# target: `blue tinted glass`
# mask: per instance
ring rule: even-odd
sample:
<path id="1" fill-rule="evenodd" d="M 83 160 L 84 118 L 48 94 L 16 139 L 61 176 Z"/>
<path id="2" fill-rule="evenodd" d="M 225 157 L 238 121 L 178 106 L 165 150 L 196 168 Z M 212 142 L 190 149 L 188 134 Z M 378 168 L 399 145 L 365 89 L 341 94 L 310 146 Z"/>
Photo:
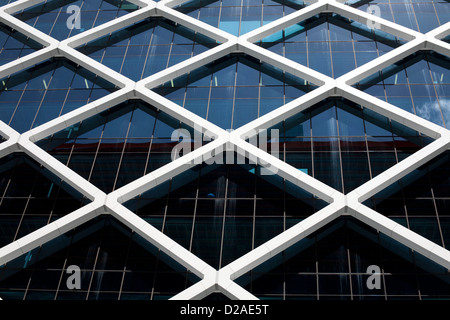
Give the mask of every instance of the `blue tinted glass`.
<path id="1" fill-rule="evenodd" d="M 241 1 L 217 0 L 208 1 L 198 0 L 191 0 L 175 8 L 179 11 L 202 21 L 229 33 L 236 36 L 242 35 L 261 26 L 302 8 L 306 5 L 303 1 L 292 0 L 278 1 L 244 1 L 242 4 Z"/>
<path id="2" fill-rule="evenodd" d="M 0 189 L 2 193 L 2 200 L 0 204 L 0 224 L 1 226 L 0 245 L 3 246 L 44 226 L 48 224 L 52 219 L 55 220 L 79 208 L 88 202 L 84 197 L 44 167 L 25 156 L 17 154 L 13 154 L 3 157 L 0 161 L 1 166 L 0 175 Z"/>
<path id="3" fill-rule="evenodd" d="M 43 46 L 26 37 L 19 33 L 18 31 L 11 28 L 4 24 L 0 23 L 0 48 L 3 48 L 0 51 L 0 65 L 2 65 L 15 60 L 15 59 L 23 57 L 41 48 Z"/>
<path id="4" fill-rule="evenodd" d="M 51 59 L 27 70 L 19 72 L 7 78 L 0 80 L 1 111 L 0 119 L 20 132 L 24 132 L 47 121 L 67 113 L 115 90 L 114 86 L 98 78 L 90 72 L 64 59 Z M 74 84 L 74 88 L 70 88 L 76 77 L 83 79 L 84 87 L 78 88 Z M 93 86 L 94 82 L 98 86 Z"/>
<path id="5" fill-rule="evenodd" d="M 183 61 L 197 54 L 215 46 L 216 42 L 180 25 L 165 19 L 155 18 L 151 18 L 137 23 L 131 26 L 115 32 L 112 34 L 90 42 L 78 49 L 96 60 L 122 74 L 136 81 L 151 75 L 175 64 Z"/>
<path id="6" fill-rule="evenodd" d="M 159 191 L 146 192 L 140 196 L 124 204 L 145 219 L 162 217 L 170 223 L 163 228 L 163 232 L 216 268 L 225 265 L 251 250 L 253 242 L 260 244 L 284 231 L 284 223 L 294 223 L 311 214 L 324 205 L 321 200 L 314 201 L 313 196 L 279 177 L 261 175 L 260 168 L 253 165 L 211 165 L 192 168 L 173 178 L 168 188 Z"/>
<path id="7" fill-rule="evenodd" d="M 382 98 L 386 95 L 387 101 L 405 110 L 441 126 L 448 127 L 450 118 L 448 104 L 449 93 L 448 86 L 449 88 L 448 80 L 450 76 L 450 65 L 449 58 L 436 53 L 427 51 L 422 53 L 414 54 L 386 68 L 380 73 L 367 78 L 357 84 L 358 88 L 364 91 Z"/>
<path id="8" fill-rule="evenodd" d="M 163 85 L 153 89 L 160 94 L 224 129 L 232 129 L 237 128 L 283 105 L 288 102 L 301 96 L 311 90 L 309 83 L 304 80 L 291 75 L 248 56 L 238 55 L 232 55 L 220 59 L 180 77 L 167 82 Z"/>
<path id="9" fill-rule="evenodd" d="M 184 126 L 177 120 L 140 101 L 135 101 L 121 104 L 99 114 L 91 117 L 74 126 L 63 130 L 38 142 L 41 147 L 98 187 L 106 192 L 116 189 L 172 161 L 171 153 L 177 142 L 172 141 L 172 136 L 177 129 L 183 128 L 187 129 L 193 141 L 198 135 L 190 128 Z M 70 157 L 70 162 L 66 162 Z"/>
<path id="10" fill-rule="evenodd" d="M 337 78 L 363 64 L 368 62 L 400 45 L 402 42 L 379 31 L 371 32 L 366 25 L 349 20 L 337 15 L 322 14 L 299 23 L 288 27 L 281 31 L 269 36 L 257 43 L 263 47 L 331 77 Z"/>
<path id="11" fill-rule="evenodd" d="M 125 0 L 115 0 L 111 1 L 95 0 L 84 0 L 70 1 L 69 5 L 65 1 L 51 0 L 31 7 L 19 13 L 15 14 L 15 17 L 50 35 L 58 40 L 62 40 L 99 25 L 129 12 L 135 11 L 139 7 Z"/>
<path id="12" fill-rule="evenodd" d="M 379 233 L 374 229 L 362 224 L 355 219 L 346 218 L 337 220 L 304 239 L 238 278 L 236 282 L 261 299 L 304 299 L 313 300 L 324 297 L 328 299 L 381 299 L 412 298 L 419 299 L 420 293 L 424 290 L 437 300 L 449 291 L 448 278 L 443 269 L 430 260 L 392 239 Z M 363 276 L 372 262 L 376 266 L 383 265 L 382 271 L 383 275 L 380 279 L 380 289 L 374 290 L 366 286 L 367 277 Z"/>

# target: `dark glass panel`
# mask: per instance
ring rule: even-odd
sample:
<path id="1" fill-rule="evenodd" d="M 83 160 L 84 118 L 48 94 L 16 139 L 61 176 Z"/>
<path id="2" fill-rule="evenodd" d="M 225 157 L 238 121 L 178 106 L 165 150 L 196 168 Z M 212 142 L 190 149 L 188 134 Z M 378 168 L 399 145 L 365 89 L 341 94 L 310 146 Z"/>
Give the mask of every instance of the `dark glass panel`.
<path id="1" fill-rule="evenodd" d="M 419 32 L 426 33 L 448 21 L 448 16 L 450 12 L 447 1 L 437 0 L 408 0 L 384 1 L 375 0 L 373 1 L 364 1 L 352 1 L 351 5 L 365 12 L 369 10 L 369 6 L 374 5 L 378 6 L 380 9 L 380 16 L 385 19 L 389 20 L 401 25 Z"/>
<path id="2" fill-rule="evenodd" d="M 15 154 L 1 158 L 0 165 L 0 187 L 1 191 L 0 206 L 0 223 L 2 231 L 0 237 L 0 245 L 3 246 L 42 227 L 55 220 L 81 207 L 87 200 L 80 194 L 48 170 L 26 156 Z M 68 205 L 62 206 L 58 204 L 65 201 Z"/>
<path id="3" fill-rule="evenodd" d="M 420 167 L 382 191 L 378 193 L 366 202 L 367 205 L 388 216 L 408 216 L 408 225 L 410 229 L 418 233 L 439 245 L 443 245 L 442 238 L 444 231 L 438 221 L 440 215 L 447 216 L 448 212 L 446 204 L 447 200 L 445 194 L 439 194 L 439 190 L 449 190 L 447 170 L 448 170 L 448 151 L 439 156 Z"/>
<path id="4" fill-rule="evenodd" d="M 92 41 L 78 48 L 81 52 L 85 54 L 118 72 L 136 81 L 149 76 L 153 74 L 202 52 L 217 45 L 215 41 L 191 30 L 181 25 L 163 18 L 153 17 L 139 22 L 108 35 Z"/>
<path id="5" fill-rule="evenodd" d="M 181 266 L 163 254 L 158 252 L 156 248 L 116 221 L 101 217 L 92 220 L 85 224 L 47 243 L 31 252 L 8 263 L 0 269 L 0 284 L 1 290 L 6 292 L 2 299 L 13 298 L 23 299 L 16 290 L 24 287 L 27 291 L 26 299 L 42 299 L 46 300 L 63 299 L 82 300 L 86 299 L 103 300 L 112 299 L 116 301 L 121 293 L 138 295 L 143 297 L 152 294 L 152 299 L 170 297 L 181 291 L 198 279 Z M 65 284 L 69 276 L 65 269 L 70 265 L 76 265 L 80 267 L 81 289 L 70 290 Z"/>
<path id="6" fill-rule="evenodd" d="M 202 0 L 194 0 L 183 3 L 175 9 L 208 24 L 237 36 L 241 35 L 260 27 L 262 25 L 275 20 L 306 6 L 305 2 L 298 0 L 251 1 L 244 1 L 244 2 L 232 0 L 210 0 L 206 1 Z"/>
<path id="7" fill-rule="evenodd" d="M 415 131 L 375 113 L 348 100 L 334 98 L 325 100 L 289 118 L 270 128 L 269 137 L 273 143 L 279 143 L 280 158 L 301 171 L 310 175 L 338 190 L 348 193 L 397 163 L 397 156 L 401 160 L 433 141 L 429 138 L 420 135 Z"/>
<path id="8" fill-rule="evenodd" d="M 259 173 L 260 167 L 245 165 L 206 165 L 195 167 L 173 178 L 169 184 L 170 188 L 153 189 L 124 204 L 144 218 L 160 216 L 165 216 L 163 232 L 213 266 L 219 268 L 229 263 L 272 238 L 299 221 L 324 207 L 325 203 L 277 176 L 264 176 Z"/>
<path id="9" fill-rule="evenodd" d="M 43 46 L 29 38 L 28 38 L 21 34 L 16 30 L 0 22 L 0 50 L 0 66 L 10 62 L 27 55 L 43 47 Z"/>
<path id="10" fill-rule="evenodd" d="M 422 289 L 427 292 L 427 298 L 449 298 L 450 279 L 444 268 L 437 265 L 433 262 L 386 236 L 352 218 L 340 218 L 315 232 L 236 280 L 240 284 L 260 298 L 273 298 L 274 294 L 285 299 L 365 299 L 391 299 L 402 298 L 425 299 L 419 293 Z M 372 274 L 368 270 L 368 266 L 378 266 L 380 270 L 380 289 L 370 289 L 367 285 L 367 281 Z M 434 291 L 431 285 L 419 282 L 418 279 L 429 279 L 435 286 Z"/>

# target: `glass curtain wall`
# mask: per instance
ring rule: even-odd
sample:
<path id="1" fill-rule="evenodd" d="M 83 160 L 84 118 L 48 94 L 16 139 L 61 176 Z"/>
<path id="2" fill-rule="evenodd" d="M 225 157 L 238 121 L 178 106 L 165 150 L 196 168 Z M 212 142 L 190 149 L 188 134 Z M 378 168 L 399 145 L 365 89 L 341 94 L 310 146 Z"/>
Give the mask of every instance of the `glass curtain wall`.
<path id="1" fill-rule="evenodd" d="M 261 175 L 261 167 L 248 161 L 242 164 L 197 165 L 124 203 L 125 207 L 216 269 L 223 267 L 324 208 L 329 204 L 281 177 Z M 450 299 L 450 280 L 447 272 L 424 257 L 369 227 L 348 217 L 334 221 L 236 280 L 238 284 L 259 298 L 272 299 Z M 120 222 L 102 215 L 0 266 L 0 298 L 5 299 L 145 300 L 170 298 L 201 280 Z M 432 139 L 346 99 L 332 96 L 269 127 L 278 131 L 280 159 L 296 169 L 346 194 L 431 143 Z M 172 149 L 179 141 L 173 138 L 173 133 L 186 128 L 193 138 L 196 132 L 177 118 L 141 100 L 133 99 L 118 104 L 36 142 L 37 146 L 107 194 L 170 163 Z M 238 128 L 316 89 L 315 85 L 243 53 L 232 53 L 153 88 L 154 92 L 225 130 Z M 18 132 L 23 133 L 117 91 L 116 87 L 90 71 L 65 58 L 54 57 L 0 79 L 0 120 Z M 348 72 L 403 45 L 405 41 L 335 14 L 323 13 L 264 38 L 257 45 L 336 79 Z M 167 18 L 153 16 L 81 45 L 76 50 L 134 81 L 139 81 L 221 44 Z M 0 158 L 0 248 L 86 205 L 89 201 L 35 160 L 18 152 Z M 450 194 L 449 155 L 447 151 L 366 201 L 365 205 L 445 248 L 450 247 Z M 357 89 L 377 97 L 445 128 L 449 126 L 449 57 L 430 51 L 422 51 L 398 61 L 355 85 Z M 16 18 L 60 41 L 137 10 L 138 6 L 124 0 L 52 0 L 33 5 L 14 14 Z M 195 0 L 182 2 L 174 10 L 238 36 L 308 6 L 300 0 Z M 425 33 L 450 21 L 450 3 L 443 0 L 385 0 L 381 1 L 351 1 L 346 4 L 366 12 L 371 4 L 379 6 L 383 18 L 420 32 Z M 43 48 L 9 25 L 0 24 L 0 67 Z M 369 264 L 381 267 L 381 289 L 372 292 L 365 286 Z M 82 270 L 81 290 L 68 290 L 66 268 L 77 264 Z M 66 25 L 71 4 L 80 7 L 81 28 L 69 29 Z M 15 1 L 0 0 L 1 6 Z M 208 142 L 191 139 L 192 144 Z"/>

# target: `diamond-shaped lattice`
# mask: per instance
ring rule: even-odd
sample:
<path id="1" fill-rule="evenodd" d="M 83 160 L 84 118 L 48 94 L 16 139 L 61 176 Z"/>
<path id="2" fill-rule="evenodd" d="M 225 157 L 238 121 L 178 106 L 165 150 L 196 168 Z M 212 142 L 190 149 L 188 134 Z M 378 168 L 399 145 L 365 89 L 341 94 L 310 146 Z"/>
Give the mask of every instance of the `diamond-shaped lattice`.
<path id="1" fill-rule="evenodd" d="M 441 216 L 447 207 L 448 176 L 437 180 L 436 172 L 449 175 L 440 165 L 450 142 L 447 107 L 449 4 L 445 1 L 387 3 L 383 1 L 353 1 L 345 4 L 332 0 L 307 3 L 300 1 L 111 1 L 0 1 L 2 23 L 6 46 L 20 58 L 0 65 L 0 134 L 5 137 L 0 144 L 0 154 L 4 172 L 14 172 L 18 164 L 8 167 L 8 158 L 22 151 L 53 178 L 42 182 L 38 198 L 48 204 L 58 181 L 69 184 L 89 204 L 79 208 L 72 207 L 54 223 L 52 210 L 46 222 L 31 219 L 30 230 L 11 232 L 0 250 L 0 267 L 18 258 L 29 262 L 40 247 L 56 238 L 56 229 L 65 232 L 95 223 L 98 215 L 110 215 L 132 231 L 141 243 L 151 242 L 162 255 L 167 254 L 200 279 L 199 283 L 177 286 L 175 298 L 202 298 L 217 290 L 232 298 L 252 299 L 258 295 L 258 275 L 252 274 L 251 285 L 239 278 L 274 257 L 318 236 L 320 228 L 334 225 L 341 215 L 352 215 L 384 241 L 393 238 L 413 251 L 416 259 L 420 255 L 450 270 L 446 216 Z M 222 190 L 217 182 L 199 184 L 194 197 L 183 198 L 183 192 L 194 192 L 186 174 L 200 167 L 198 161 L 215 153 L 220 158 L 225 148 L 249 159 L 257 159 L 261 166 L 270 164 L 272 175 L 264 178 L 277 181 L 282 190 L 302 190 L 313 209 L 295 205 L 299 194 L 283 196 L 283 213 L 279 197 L 272 208 L 281 212 L 271 218 L 282 219 L 271 225 L 260 213 L 272 213 L 270 193 L 258 198 L 258 191 L 247 199 L 237 199 L 227 194 L 219 199 L 239 202 L 243 207 L 231 205 L 212 218 L 220 222 L 224 233 L 220 241 L 243 239 L 235 248 L 222 245 L 222 252 L 208 252 L 209 236 L 195 234 L 195 219 L 201 220 L 201 206 L 194 208 L 186 223 L 184 202 L 203 200 L 204 204 L 217 204 L 218 191 L 232 192 L 233 180 L 227 177 L 228 185 Z M 176 144 L 169 135 L 155 136 L 159 118 L 164 113 L 174 123 L 161 131 L 185 128 L 198 129 L 207 141 L 174 162 L 167 159 L 168 150 L 151 150 L 157 138 L 166 147 Z M 239 231 L 226 226 L 233 208 L 251 218 L 253 225 L 264 222 L 268 233 L 251 244 L 245 236 L 235 238 L 233 232 L 250 232 L 251 228 L 238 223 Z M 245 141 L 270 128 L 281 128 L 281 160 Z M 315 162 L 322 154 L 313 148 L 330 147 L 330 141 L 338 141 L 338 151 L 322 163 L 322 179 Z M 81 10 L 81 28 L 67 28 L 67 6 L 77 4 Z M 370 165 L 364 174 L 354 175 L 352 163 L 358 156 L 366 157 Z M 419 206 L 401 205 L 407 198 L 396 190 L 398 186 L 421 191 L 411 200 Z M 423 112 L 425 90 L 440 106 Z M 346 170 L 341 166 L 339 176 L 328 171 L 334 164 L 348 161 L 349 177 L 345 179 Z M 433 218 L 440 235 L 424 233 L 420 225 L 429 223 Z M 321 51 L 316 47 L 324 44 L 327 57 L 322 65 L 312 63 Z M 176 229 L 184 229 L 189 223 L 193 227 L 189 244 Z M 242 177 L 256 178 L 254 169 L 243 166 Z M 152 106 L 142 108 L 125 102 L 138 100 Z M 432 182 L 421 190 L 425 170 Z M 396 99 L 386 94 L 390 89 L 399 91 Z M 176 182 L 189 186 L 177 193 Z M 24 227 L 30 217 L 22 210 Z M 130 118 L 125 127 L 116 119 Z M 395 202 L 395 213 L 384 211 Z M 266 203 L 256 215 L 256 203 Z M 380 17 L 371 14 L 375 7 L 380 9 Z M 382 155 L 374 151 L 394 147 Z M 327 178 L 336 178 L 337 184 L 327 183 Z M 267 184 L 261 179 L 254 190 Z M 9 52 L 0 52 L 4 63 Z M 235 73 L 230 83 L 226 73 Z M 29 194 L 26 201 L 35 202 L 35 198 Z M 325 107 L 322 101 L 335 101 Z M 349 57 L 353 64 L 343 65 Z M 252 200 L 255 207 L 245 206 Z M 262 76 L 269 69 L 269 77 Z"/>

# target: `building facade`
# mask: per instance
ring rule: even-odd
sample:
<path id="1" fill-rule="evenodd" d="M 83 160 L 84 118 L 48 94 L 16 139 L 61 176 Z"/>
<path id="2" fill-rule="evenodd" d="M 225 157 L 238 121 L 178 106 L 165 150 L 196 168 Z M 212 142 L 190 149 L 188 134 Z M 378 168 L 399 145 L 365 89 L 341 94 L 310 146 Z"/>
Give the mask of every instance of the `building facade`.
<path id="1" fill-rule="evenodd" d="M 304 1 L 296 0 L 50 0 L 0 0 L 0 296 L 5 300 L 127 300 L 198 299 L 408 300 L 450 299 L 450 33 L 450 3 L 445 0 Z"/>

